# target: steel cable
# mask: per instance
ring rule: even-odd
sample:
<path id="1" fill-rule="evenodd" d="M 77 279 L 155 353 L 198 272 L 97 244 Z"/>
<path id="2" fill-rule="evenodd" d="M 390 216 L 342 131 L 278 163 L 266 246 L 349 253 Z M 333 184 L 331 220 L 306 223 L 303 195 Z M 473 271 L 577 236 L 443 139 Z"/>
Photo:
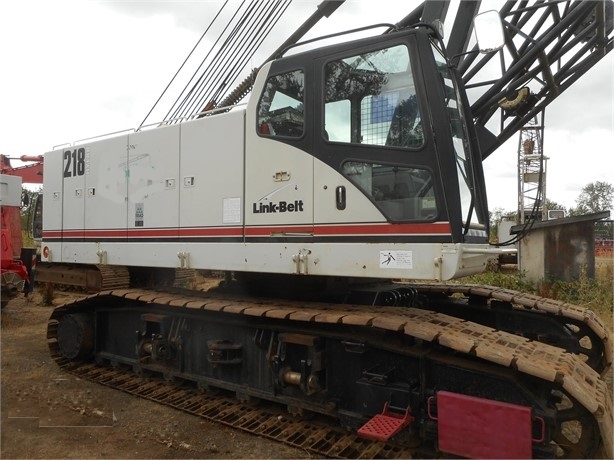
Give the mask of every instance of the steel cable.
<path id="1" fill-rule="evenodd" d="M 236 52 L 236 44 L 241 37 L 241 31 L 248 31 L 250 27 L 249 18 L 257 18 L 260 13 L 256 8 L 265 8 L 258 2 L 253 2 L 249 6 L 243 13 L 241 17 L 230 32 L 206 69 L 190 92 L 190 98 L 185 100 L 182 111 L 175 113 L 172 118 L 183 118 L 189 116 L 194 113 L 196 105 L 204 99 L 203 94 L 219 79 L 221 72 L 220 68 L 228 57 Z"/>
<path id="2" fill-rule="evenodd" d="M 156 101 L 138 127 L 137 131 L 141 129 L 147 119 L 151 114 L 166 92 L 169 88 L 194 52 L 210 29 L 221 13 L 226 6 L 229 0 L 226 0 L 220 8 L 203 33 L 183 62 L 179 68 L 164 89 Z"/>
<path id="3" fill-rule="evenodd" d="M 194 72 L 186 85 L 169 110 L 164 118 L 164 121 L 169 121 L 175 119 L 177 114 L 181 107 L 185 102 L 191 91 L 193 91 L 194 87 L 184 96 L 186 91 L 202 67 L 205 63 L 217 44 L 222 38 L 224 34 L 244 4 L 246 0 L 243 0 L 222 31 L 198 67 Z M 175 107 L 179 103 L 179 107 Z M 184 97 L 180 104 L 179 102 Z"/>
<path id="4" fill-rule="evenodd" d="M 290 5 L 291 0 L 279 0 L 275 2 L 253 2 L 245 9 L 205 70 L 186 94 L 187 85 L 182 93 L 183 99 L 178 106 L 177 103 L 181 97 L 174 104 L 175 111 L 171 114 L 167 114 L 166 121 L 174 121 L 192 116 L 207 108 L 213 108 L 240 74 L 246 64 L 269 34 Z M 200 71 L 211 51 L 196 71 Z M 228 31 L 231 21 L 225 27 L 224 32 Z"/>
<path id="5" fill-rule="evenodd" d="M 274 9 L 270 10 L 268 15 L 261 24 L 258 30 L 253 34 L 251 39 L 242 55 L 237 58 L 234 64 L 228 71 L 224 81 L 229 84 L 235 81 L 248 62 L 253 56 L 262 43 L 270 33 L 289 5 L 290 1 L 286 0 L 285 5 L 280 8 L 275 7 Z M 226 84 L 224 88 L 220 87 L 208 100 L 219 101 L 224 94 L 223 92 L 228 86 Z M 279 1 L 278 3 L 280 6 L 283 2 Z"/>

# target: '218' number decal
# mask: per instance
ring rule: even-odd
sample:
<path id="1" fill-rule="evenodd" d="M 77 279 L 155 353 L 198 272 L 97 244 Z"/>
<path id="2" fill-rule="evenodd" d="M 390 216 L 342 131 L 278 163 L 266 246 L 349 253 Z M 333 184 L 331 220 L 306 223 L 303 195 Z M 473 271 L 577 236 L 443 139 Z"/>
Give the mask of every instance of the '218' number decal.
<path id="1" fill-rule="evenodd" d="M 85 174 L 85 149 L 83 148 L 72 150 L 68 150 L 64 151 L 64 160 L 65 164 L 64 171 L 64 178 L 68 177 L 81 176 Z"/>

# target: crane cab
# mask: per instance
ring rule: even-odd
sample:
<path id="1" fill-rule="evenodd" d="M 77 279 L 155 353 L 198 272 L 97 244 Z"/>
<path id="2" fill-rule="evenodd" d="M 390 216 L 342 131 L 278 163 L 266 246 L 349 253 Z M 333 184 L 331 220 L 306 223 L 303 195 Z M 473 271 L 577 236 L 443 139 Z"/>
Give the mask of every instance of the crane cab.
<path id="1" fill-rule="evenodd" d="M 487 213 L 482 170 L 464 95 L 437 40 L 428 29 L 418 28 L 315 49 L 274 60 L 260 68 L 248 105 L 211 113 L 199 118 L 63 148 L 46 154 L 43 261 L 169 268 L 176 267 L 246 272 L 375 278 L 446 279 L 481 271 L 491 256 L 487 247 Z"/>
<path id="2" fill-rule="evenodd" d="M 260 71 L 246 115 L 246 225 L 250 228 L 276 224 L 286 237 L 308 235 L 313 243 L 361 244 L 363 248 L 381 244 L 378 267 L 425 267 L 419 277 L 429 277 L 436 252 L 461 250 L 459 245 L 487 244 L 487 207 L 479 150 L 472 138 L 471 117 L 464 111 L 468 104 L 440 45 L 427 28 L 409 30 L 309 51 L 274 61 Z M 457 266 L 443 277 L 456 277 L 462 270 Z M 438 247 L 428 256 L 421 249 Z M 281 207 L 286 203 L 294 206 L 284 213 Z M 268 238 L 282 237 L 272 231 Z M 482 253 L 478 266 L 486 261 Z"/>

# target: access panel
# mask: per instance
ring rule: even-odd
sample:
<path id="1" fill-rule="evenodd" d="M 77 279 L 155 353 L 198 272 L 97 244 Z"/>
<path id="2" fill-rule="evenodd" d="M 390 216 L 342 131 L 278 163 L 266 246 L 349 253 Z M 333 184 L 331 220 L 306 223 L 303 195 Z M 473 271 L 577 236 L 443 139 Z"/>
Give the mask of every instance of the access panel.
<path id="1" fill-rule="evenodd" d="M 127 168 L 128 182 L 128 238 L 157 238 L 178 237 L 179 215 L 179 157 L 180 125 L 173 125 L 129 135 Z"/>

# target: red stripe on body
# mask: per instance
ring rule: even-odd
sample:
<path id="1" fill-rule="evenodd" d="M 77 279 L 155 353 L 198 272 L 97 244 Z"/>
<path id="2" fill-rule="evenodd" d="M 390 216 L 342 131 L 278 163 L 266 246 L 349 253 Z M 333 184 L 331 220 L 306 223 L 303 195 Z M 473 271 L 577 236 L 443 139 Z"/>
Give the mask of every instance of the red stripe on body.
<path id="1" fill-rule="evenodd" d="M 358 236 L 397 235 L 448 235 L 452 232 L 449 222 L 437 222 L 435 223 L 418 223 L 396 224 L 383 223 L 367 224 L 342 224 L 282 226 L 224 227 L 192 228 L 160 228 L 142 229 L 138 228 L 124 229 L 66 230 L 48 230 L 43 232 L 43 238 L 73 238 L 77 237 L 93 239 L 98 238 L 128 238 L 132 237 L 143 238 L 194 237 L 243 237 L 243 229 L 247 237 L 268 236 L 279 234 L 305 233 L 317 236 L 331 236 L 354 235 Z"/>

